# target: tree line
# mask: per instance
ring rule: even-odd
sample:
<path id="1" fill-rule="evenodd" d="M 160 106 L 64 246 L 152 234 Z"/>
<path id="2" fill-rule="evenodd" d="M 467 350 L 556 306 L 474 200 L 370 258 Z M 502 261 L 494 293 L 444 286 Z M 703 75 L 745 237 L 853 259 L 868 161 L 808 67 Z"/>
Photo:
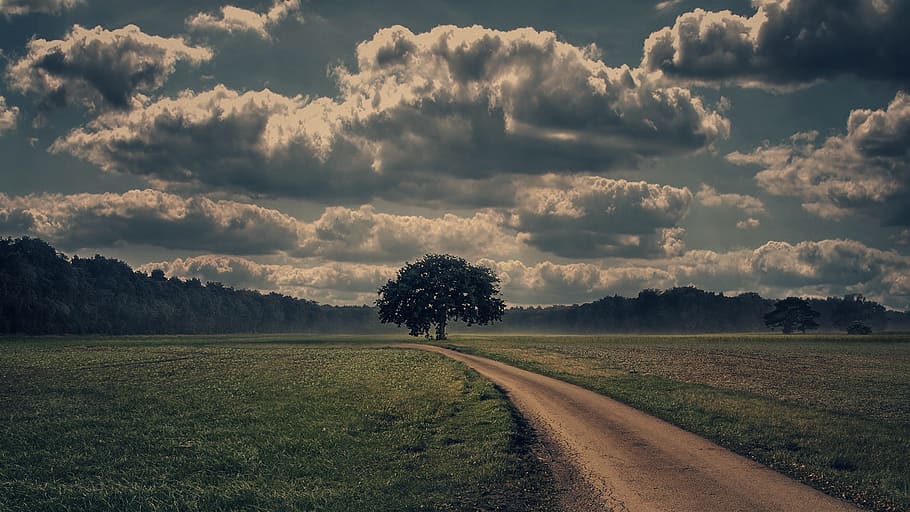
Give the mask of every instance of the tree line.
<path id="1" fill-rule="evenodd" d="M 376 323 L 374 309 L 367 307 L 333 307 L 274 293 L 264 294 L 248 290 L 237 290 L 216 282 L 203 283 L 196 279 L 166 278 L 161 270 L 147 274 L 135 271 L 124 262 L 98 255 L 91 258 L 67 257 L 42 240 L 26 237 L 18 239 L 0 239 L 0 333 L 43 334 L 178 334 L 261 332 L 311 332 L 356 331 Z"/>
<path id="2" fill-rule="evenodd" d="M 0 239 L 0 334 L 188 334 L 258 332 L 394 332 L 394 328 L 380 324 L 379 308 L 371 306 L 331 306 L 279 294 L 235 289 L 216 282 L 203 283 L 196 279 L 167 278 L 162 271 L 138 272 L 122 261 L 97 255 L 91 258 L 68 257 L 40 239 L 24 237 Z M 731 297 L 686 286 L 663 291 L 645 289 L 635 297 L 612 296 L 582 305 L 538 307 L 515 307 L 505 310 L 501 322 L 490 326 L 473 326 L 469 332 L 537 332 L 566 333 L 653 332 L 726 332 L 767 330 L 764 316 L 775 310 L 775 301 L 750 292 Z M 910 314 L 888 311 L 877 303 L 854 295 L 841 298 L 810 299 L 806 302 L 819 316 L 811 318 L 824 330 L 844 331 L 857 320 L 874 330 L 910 330 Z M 456 332 L 465 330 L 464 326 L 452 325 Z"/>
<path id="3" fill-rule="evenodd" d="M 729 296 L 692 287 L 677 287 L 663 291 L 651 289 L 642 290 L 636 297 L 611 296 L 585 304 L 511 308 L 507 311 L 503 323 L 482 328 L 492 332 L 518 332 L 585 333 L 618 332 L 640 333 L 713 332 L 751 332 L 768 330 L 781 315 L 774 315 L 778 301 L 788 307 L 793 305 L 789 298 L 781 301 L 765 298 L 752 292 Z M 893 330 L 910 331 L 910 314 L 890 310 L 859 295 L 840 297 L 798 299 L 817 315 L 810 315 L 809 329 L 819 328 L 824 331 L 846 331 L 856 321 L 875 331 Z M 782 331 L 798 330 L 805 320 L 799 315 L 796 325 L 788 325 L 786 321 L 776 324 Z"/>

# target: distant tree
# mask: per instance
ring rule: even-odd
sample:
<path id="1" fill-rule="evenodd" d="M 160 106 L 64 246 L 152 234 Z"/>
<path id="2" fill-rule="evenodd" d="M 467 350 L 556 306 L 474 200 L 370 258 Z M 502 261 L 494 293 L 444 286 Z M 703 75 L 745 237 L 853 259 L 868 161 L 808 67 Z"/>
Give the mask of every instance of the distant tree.
<path id="1" fill-rule="evenodd" d="M 835 328 L 845 330 L 855 322 L 859 322 L 866 325 L 875 325 L 880 327 L 884 322 L 885 312 L 885 308 L 875 302 L 866 300 L 862 295 L 856 294 L 846 295 L 841 299 L 833 299 L 834 304 L 831 311 L 832 323 Z"/>
<path id="2" fill-rule="evenodd" d="M 860 321 L 853 321 L 846 329 L 846 333 L 853 335 L 864 335 L 871 334 L 872 330 L 869 326 Z"/>
<path id="3" fill-rule="evenodd" d="M 821 315 L 818 312 L 812 309 L 807 301 L 803 299 L 795 297 L 791 297 L 778 301 L 775 305 L 775 309 L 764 316 L 764 321 L 767 326 L 773 329 L 779 326 L 786 335 L 798 330 L 804 334 L 807 330 L 816 329 L 820 326 L 816 319 Z"/>
<path id="4" fill-rule="evenodd" d="M 502 319 L 505 304 L 499 297 L 499 278 L 488 267 L 471 265 L 461 258 L 445 254 L 430 254 L 413 263 L 408 263 L 398 271 L 397 279 L 389 281 L 377 291 L 379 296 L 375 303 L 381 323 L 393 323 L 398 326 L 405 325 L 412 336 L 430 336 L 430 331 L 435 325 L 435 339 L 446 340 L 446 326 L 448 321 L 463 321 L 469 326 L 474 324 L 483 325 Z"/>

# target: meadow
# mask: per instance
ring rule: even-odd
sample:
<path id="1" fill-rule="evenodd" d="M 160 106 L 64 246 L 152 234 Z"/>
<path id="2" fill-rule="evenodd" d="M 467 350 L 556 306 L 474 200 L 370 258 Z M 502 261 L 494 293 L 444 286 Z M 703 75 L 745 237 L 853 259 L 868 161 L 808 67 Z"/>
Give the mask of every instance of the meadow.
<path id="1" fill-rule="evenodd" d="M 534 436 L 498 390 L 470 370 L 443 357 L 418 351 L 381 348 L 389 339 L 281 336 L 193 337 L 0 339 L 0 511 L 80 510 L 205 511 L 236 510 L 551 510 L 554 496 L 548 471 L 531 451 Z"/>
<path id="2" fill-rule="evenodd" d="M 617 399 L 705 437 L 826 492 L 878 511 L 910 510 L 910 335 L 888 335 L 856 337 L 833 335 L 790 336 L 759 334 L 751 335 L 667 336 L 457 336 L 443 344 L 461 351 L 482 355 L 574 383 Z"/>

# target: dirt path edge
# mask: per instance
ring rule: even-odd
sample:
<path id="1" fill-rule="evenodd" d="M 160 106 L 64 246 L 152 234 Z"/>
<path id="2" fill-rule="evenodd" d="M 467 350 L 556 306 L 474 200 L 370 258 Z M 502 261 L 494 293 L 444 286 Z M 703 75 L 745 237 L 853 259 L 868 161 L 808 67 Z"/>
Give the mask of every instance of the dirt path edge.
<path id="1" fill-rule="evenodd" d="M 708 511 L 757 511 L 792 512 L 815 511 L 834 512 L 859 510 L 852 505 L 829 496 L 695 435 L 619 402 L 581 387 L 485 358 L 430 345 L 400 344 L 394 346 L 438 353 L 467 365 L 504 390 L 516 408 L 551 448 L 555 461 L 554 475 L 576 486 L 568 489 L 569 509 L 582 510 L 703 512 Z M 567 469 L 574 472 L 577 477 L 564 474 Z M 597 503 L 591 506 L 591 496 Z"/>

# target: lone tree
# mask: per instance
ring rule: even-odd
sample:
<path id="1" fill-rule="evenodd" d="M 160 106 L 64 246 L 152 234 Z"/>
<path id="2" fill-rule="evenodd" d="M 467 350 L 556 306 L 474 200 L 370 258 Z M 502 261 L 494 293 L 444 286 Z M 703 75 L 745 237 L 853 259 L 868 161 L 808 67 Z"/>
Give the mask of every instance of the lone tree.
<path id="1" fill-rule="evenodd" d="M 803 299 L 795 297 L 790 297 L 779 301 L 775 305 L 775 310 L 764 315 L 764 321 L 766 325 L 772 329 L 780 326 L 784 334 L 789 334 L 797 330 L 804 333 L 808 330 L 820 328 L 816 320 L 820 315 L 820 313 L 812 309 L 807 301 Z"/>
<path id="2" fill-rule="evenodd" d="M 862 322 L 863 321 L 856 320 L 846 327 L 846 332 L 851 335 L 866 335 L 871 334 L 872 330 L 869 326 Z"/>
<path id="3" fill-rule="evenodd" d="M 400 327 L 403 323 L 407 327 L 411 336 L 423 335 L 429 338 L 431 327 L 435 326 L 435 340 L 446 340 L 446 325 L 449 320 L 465 322 L 468 326 L 476 324 L 484 325 L 503 318 L 504 302 L 499 297 L 499 279 L 492 270 L 484 266 L 471 265 L 461 258 L 445 254 L 429 254 L 414 263 L 407 263 L 398 272 L 396 280 L 390 280 L 378 290 L 379 296 L 375 303 L 379 310 L 379 317 L 382 323 L 393 323 Z"/>

